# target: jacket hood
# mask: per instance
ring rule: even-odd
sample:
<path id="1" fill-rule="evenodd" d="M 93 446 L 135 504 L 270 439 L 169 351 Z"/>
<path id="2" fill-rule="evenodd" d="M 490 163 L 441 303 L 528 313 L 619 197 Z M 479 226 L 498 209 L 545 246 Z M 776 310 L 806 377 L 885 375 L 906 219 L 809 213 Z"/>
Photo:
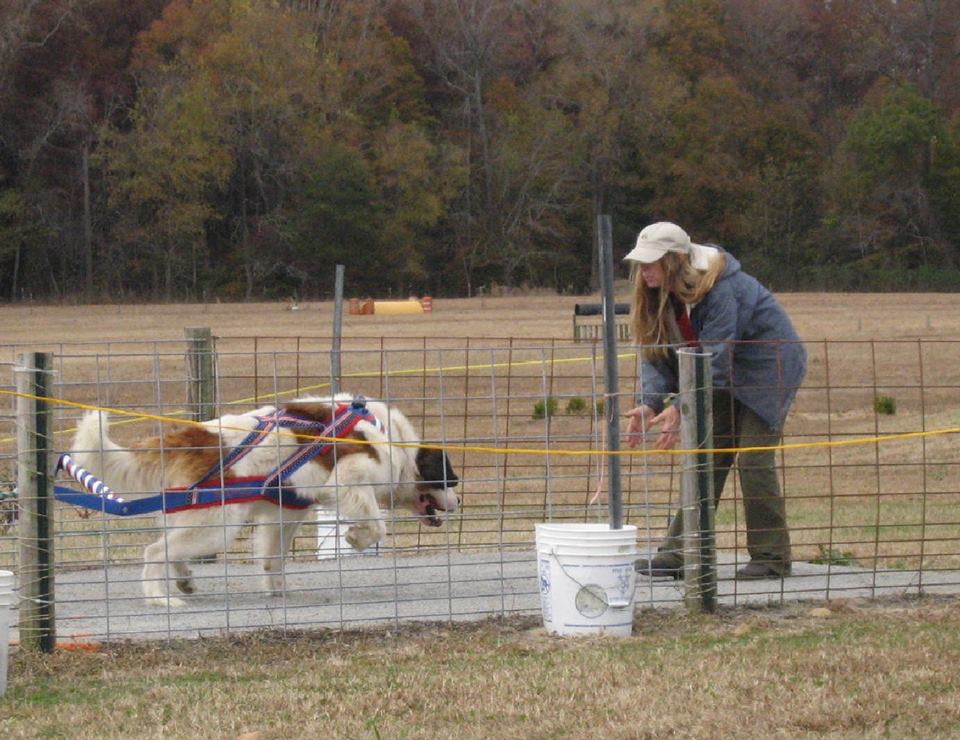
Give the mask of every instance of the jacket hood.
<path id="1" fill-rule="evenodd" d="M 727 278 L 741 271 L 741 264 L 739 260 L 730 253 L 721 247 L 717 247 L 722 253 L 726 261 L 726 265 L 723 273 L 722 278 Z"/>

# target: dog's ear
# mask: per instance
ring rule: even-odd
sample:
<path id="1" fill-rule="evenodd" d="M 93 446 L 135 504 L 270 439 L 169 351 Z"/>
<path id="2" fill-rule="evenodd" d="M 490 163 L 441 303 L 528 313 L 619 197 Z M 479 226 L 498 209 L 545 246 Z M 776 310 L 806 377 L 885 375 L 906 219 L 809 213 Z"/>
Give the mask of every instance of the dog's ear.
<path id="1" fill-rule="evenodd" d="M 447 488 L 457 486 L 459 480 L 445 452 L 437 449 L 419 448 L 417 454 L 416 462 L 420 481 L 429 487 L 438 488 Z"/>
<path id="2" fill-rule="evenodd" d="M 329 424 L 333 417 L 333 406 L 329 403 L 305 401 L 292 401 L 282 406 L 287 413 L 314 421 L 321 424 Z"/>

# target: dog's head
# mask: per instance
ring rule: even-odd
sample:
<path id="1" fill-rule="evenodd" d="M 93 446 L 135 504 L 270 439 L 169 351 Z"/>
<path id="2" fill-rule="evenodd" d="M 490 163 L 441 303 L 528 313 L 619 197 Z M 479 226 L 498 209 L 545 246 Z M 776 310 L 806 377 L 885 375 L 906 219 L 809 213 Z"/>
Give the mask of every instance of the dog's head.
<path id="1" fill-rule="evenodd" d="M 429 526 L 440 526 L 443 522 L 437 512 L 442 511 L 452 513 L 458 510 L 459 500 L 453 488 L 460 482 L 447 455 L 440 449 L 420 447 L 417 452 L 416 459 L 417 473 L 415 486 L 417 497 L 411 507 Z"/>

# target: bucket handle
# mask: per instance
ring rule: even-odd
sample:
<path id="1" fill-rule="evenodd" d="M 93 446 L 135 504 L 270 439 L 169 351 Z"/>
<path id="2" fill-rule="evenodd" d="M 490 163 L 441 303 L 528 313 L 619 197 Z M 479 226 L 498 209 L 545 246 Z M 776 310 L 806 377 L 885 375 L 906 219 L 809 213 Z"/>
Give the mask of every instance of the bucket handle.
<path id="1" fill-rule="evenodd" d="M 622 609 L 630 607 L 634 600 L 636 590 L 639 579 L 634 578 L 634 583 L 633 590 L 628 598 L 623 600 L 617 599 L 611 599 L 608 593 L 604 589 L 604 594 L 608 607 L 616 609 Z M 575 578 L 571 574 L 565 567 L 558 555 L 555 546 L 551 546 L 550 553 L 556 561 L 562 572 L 582 590 L 588 587 Z"/>

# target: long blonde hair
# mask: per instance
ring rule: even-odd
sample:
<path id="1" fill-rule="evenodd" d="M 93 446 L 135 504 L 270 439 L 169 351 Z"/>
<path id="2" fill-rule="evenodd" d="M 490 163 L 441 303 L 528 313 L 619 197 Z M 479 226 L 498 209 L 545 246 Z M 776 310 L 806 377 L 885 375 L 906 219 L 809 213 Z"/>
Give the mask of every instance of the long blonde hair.
<path id="1" fill-rule="evenodd" d="M 710 291 L 725 268 L 726 261 L 722 253 L 718 253 L 711 261 L 708 268 L 702 272 L 691 265 L 689 255 L 672 252 L 666 252 L 660 261 L 664 275 L 661 288 L 649 288 L 642 278 L 639 264 L 634 268 L 632 278 L 634 288 L 632 320 L 635 340 L 641 345 L 644 360 L 662 360 L 668 357 L 668 346 L 671 342 L 667 316 L 673 309 L 671 295 L 685 305 L 698 303 Z"/>

